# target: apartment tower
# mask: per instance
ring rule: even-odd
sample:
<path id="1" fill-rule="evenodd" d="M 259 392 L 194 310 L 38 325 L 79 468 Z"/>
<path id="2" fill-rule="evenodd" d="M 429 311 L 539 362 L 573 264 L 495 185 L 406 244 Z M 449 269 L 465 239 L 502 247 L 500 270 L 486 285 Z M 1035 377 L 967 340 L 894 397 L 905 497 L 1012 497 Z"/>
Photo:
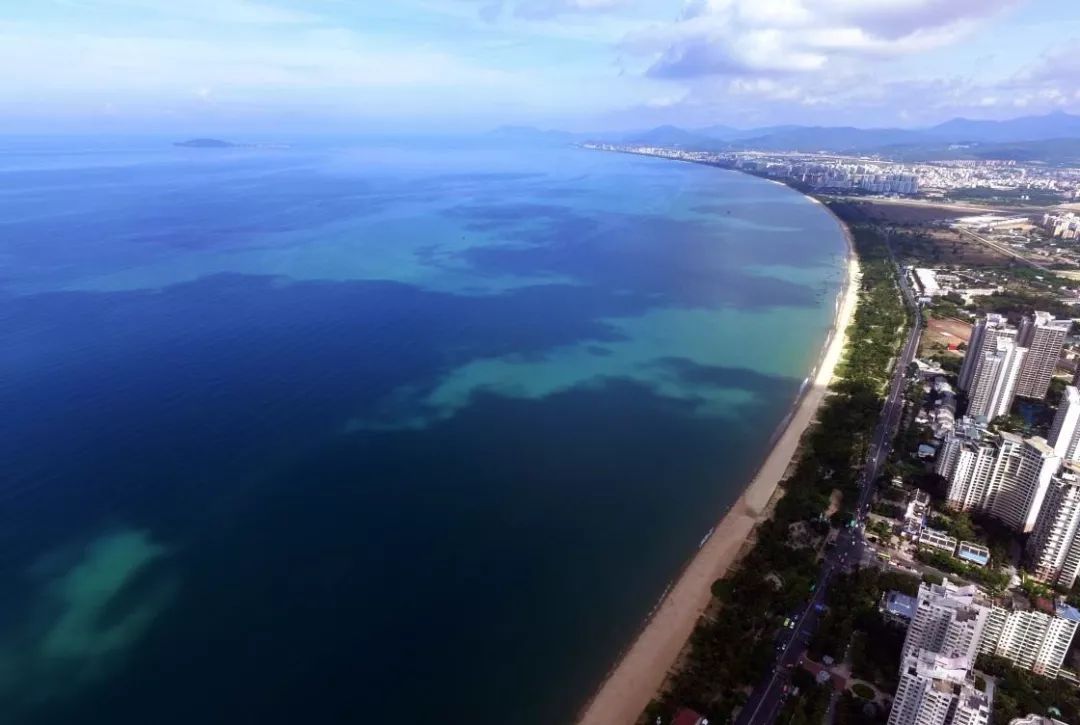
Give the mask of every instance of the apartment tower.
<path id="1" fill-rule="evenodd" d="M 902 662 L 924 650 L 928 650 L 946 657 L 966 659 L 969 663 L 973 663 L 977 654 L 980 637 L 990 610 L 989 605 L 979 594 L 974 586 L 958 587 L 946 579 L 941 585 L 924 583 L 920 586 L 916 606 L 904 643 L 901 658 Z"/>
<path id="2" fill-rule="evenodd" d="M 1017 336 L 1017 330 L 1008 326 L 1006 318 L 999 314 L 990 313 L 986 315 L 983 319 L 978 321 L 973 329 L 959 375 L 958 388 L 963 391 L 967 391 L 981 364 L 984 355 L 994 352 L 997 348 L 997 340 L 1002 339 L 1009 339 L 1015 341 Z"/>
<path id="3" fill-rule="evenodd" d="M 1053 479 L 1038 517 L 1026 551 L 1029 567 L 1033 577 L 1047 584 L 1071 588 L 1080 572 L 1080 466 L 1069 463 L 1060 474 Z"/>
<path id="4" fill-rule="evenodd" d="M 1080 613 L 1073 607 L 1045 600 L 1036 600 L 1037 607 L 1020 594 L 1013 594 L 994 604 L 984 627 L 979 649 L 980 653 L 998 656 L 1009 660 L 1014 666 L 1051 678 L 1057 678 L 1080 621 Z"/>
<path id="5" fill-rule="evenodd" d="M 1019 346 L 1028 350 L 1022 365 L 1016 387 L 1016 395 L 1023 397 L 1041 399 L 1045 397 L 1065 341 L 1072 324 L 1072 320 L 1056 320 L 1048 312 L 1036 312 L 1033 316 L 1023 317 L 1017 337 L 1017 342 Z"/>
<path id="6" fill-rule="evenodd" d="M 1000 416 L 1008 414 L 1015 396 L 1028 351 L 1007 337 L 1001 337 L 994 342 L 994 346 L 990 351 L 980 353 L 981 358 L 968 387 L 968 403 L 967 415 L 980 420 L 989 421 Z"/>
<path id="7" fill-rule="evenodd" d="M 970 663 L 964 658 L 949 658 L 928 650 L 923 650 L 903 658 L 900 679 L 887 725 L 988 725 L 992 703 L 989 697 L 976 689 L 970 675 Z"/>
<path id="8" fill-rule="evenodd" d="M 1056 454 L 1065 460 L 1080 460 L 1080 391 L 1073 384 L 1065 388 L 1048 436 L 1048 444 L 1054 449 Z"/>
<path id="9" fill-rule="evenodd" d="M 947 497 L 950 506 L 958 510 L 986 512 L 1020 533 L 1027 533 L 1033 530 L 1052 478 L 1060 469 L 1061 459 L 1045 440 L 1039 437 L 1025 438 L 1009 432 L 993 434 L 965 420 L 946 440 L 938 459 L 936 471 L 948 480 Z"/>

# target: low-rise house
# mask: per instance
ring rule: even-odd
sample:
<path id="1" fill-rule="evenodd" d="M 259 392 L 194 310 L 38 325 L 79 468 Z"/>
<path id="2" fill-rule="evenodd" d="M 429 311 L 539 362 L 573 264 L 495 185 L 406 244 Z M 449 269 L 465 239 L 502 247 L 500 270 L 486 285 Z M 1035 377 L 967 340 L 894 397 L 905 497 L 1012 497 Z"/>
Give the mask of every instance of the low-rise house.
<path id="1" fill-rule="evenodd" d="M 918 539 L 918 546 L 931 548 L 945 552 L 951 555 L 955 552 L 958 544 L 958 540 L 944 532 L 928 528 L 924 528 L 920 533 Z"/>
<path id="2" fill-rule="evenodd" d="M 966 563 L 981 567 L 986 566 L 990 560 L 990 553 L 988 548 L 980 544 L 966 541 L 961 541 L 956 552 L 956 557 L 962 560 Z"/>
<path id="3" fill-rule="evenodd" d="M 918 602 L 916 598 L 895 590 L 891 590 L 883 595 L 879 606 L 879 610 L 885 620 L 906 627 L 914 615 Z"/>

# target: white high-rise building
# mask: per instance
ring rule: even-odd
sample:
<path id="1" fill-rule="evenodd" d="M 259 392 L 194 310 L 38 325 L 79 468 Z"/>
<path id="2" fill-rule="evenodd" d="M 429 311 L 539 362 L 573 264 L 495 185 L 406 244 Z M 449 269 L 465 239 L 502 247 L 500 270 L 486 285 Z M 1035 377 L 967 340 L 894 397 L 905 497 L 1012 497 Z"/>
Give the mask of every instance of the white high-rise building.
<path id="1" fill-rule="evenodd" d="M 1018 333 L 1016 329 L 1008 326 L 1006 318 L 1001 315 L 992 313 L 986 315 L 982 320 L 978 321 L 973 329 L 959 375 L 958 382 L 958 388 L 963 391 L 967 391 L 976 376 L 986 354 L 993 353 L 997 348 L 997 340 L 1002 339 L 1009 339 L 1015 341 Z"/>
<path id="2" fill-rule="evenodd" d="M 915 611 L 909 625 L 902 652 L 902 661 L 916 655 L 919 650 L 927 650 L 948 657 L 965 659 L 969 664 L 975 661 L 982 632 L 990 610 L 989 603 L 982 597 L 974 586 L 957 587 L 946 579 L 941 585 L 924 583 L 920 586 Z"/>
<path id="3" fill-rule="evenodd" d="M 1015 666 L 1051 678 L 1057 677 L 1080 621 L 1080 613 L 1072 607 L 1059 603 L 1044 603 L 1044 609 L 1033 608 L 1030 601 L 1018 594 L 994 603 L 984 627 L 979 647 L 980 653 L 995 655 L 1009 660 Z"/>
<path id="4" fill-rule="evenodd" d="M 961 510 L 981 509 L 985 503 L 997 460 L 998 452 L 998 440 L 984 428 L 975 425 L 966 417 L 945 440 L 939 453 L 935 471 L 949 481 L 948 500 L 952 507 Z"/>
<path id="5" fill-rule="evenodd" d="M 997 450 L 993 435 L 983 426 L 978 425 L 971 418 L 963 417 L 957 423 L 942 443 L 941 451 L 937 452 L 937 460 L 933 471 L 947 479 L 952 479 L 958 468 L 962 467 L 964 479 L 968 477 L 968 471 L 972 466 L 979 465 L 986 466 L 985 462 L 977 463 L 985 458 L 989 457 L 989 466 L 993 468 Z"/>
<path id="6" fill-rule="evenodd" d="M 1080 572 L 1080 465 L 1067 464 L 1061 474 L 1053 479 L 1027 545 L 1027 557 L 1033 578 L 1048 584 L 1071 588 Z"/>
<path id="7" fill-rule="evenodd" d="M 1016 386 L 1016 396 L 1040 399 L 1045 397 L 1061 353 L 1066 337 L 1072 325 L 1072 320 L 1056 320 L 1048 312 L 1037 312 L 1032 316 L 1023 318 L 1017 337 L 1017 345 L 1028 350 L 1024 359 Z"/>
<path id="8" fill-rule="evenodd" d="M 972 379 L 969 388 L 969 402 L 967 413 L 971 417 L 988 421 L 1008 413 L 1016 394 L 1017 386 L 1027 353 L 1025 348 L 1017 346 L 1013 340 L 1005 338 L 998 338 L 994 351 L 983 353 L 983 358 Z"/>
<path id="9" fill-rule="evenodd" d="M 1022 534 L 1033 529 L 1051 480 L 1061 466 L 1061 459 L 1043 438 L 1035 437 L 1026 439 L 1009 432 L 993 434 L 966 421 L 946 440 L 938 459 L 937 472 L 948 480 L 947 498 L 950 506 L 959 510 L 985 511 Z"/>
<path id="10" fill-rule="evenodd" d="M 1020 533 L 1027 533 L 1033 530 L 1051 480 L 1061 467 L 1061 460 L 1041 437 L 1023 438 L 1010 432 L 1000 432 L 1001 441 L 994 479 L 988 498 L 987 512 Z"/>
<path id="11" fill-rule="evenodd" d="M 1065 388 L 1048 436 L 1048 444 L 1054 448 L 1056 454 L 1066 460 L 1080 460 L 1080 391 L 1075 386 L 1071 385 Z"/>
<path id="12" fill-rule="evenodd" d="M 988 696 L 976 689 L 970 675 L 970 663 L 964 658 L 949 658 L 928 650 L 917 652 L 902 659 L 900 679 L 887 725 L 988 725 L 992 703 Z"/>

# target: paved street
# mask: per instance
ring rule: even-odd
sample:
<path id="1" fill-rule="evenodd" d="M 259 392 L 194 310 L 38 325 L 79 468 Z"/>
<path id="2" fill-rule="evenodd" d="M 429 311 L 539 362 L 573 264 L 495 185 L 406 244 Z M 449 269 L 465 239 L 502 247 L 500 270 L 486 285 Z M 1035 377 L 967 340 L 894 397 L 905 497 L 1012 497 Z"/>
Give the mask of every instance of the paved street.
<path id="1" fill-rule="evenodd" d="M 817 608 L 824 600 L 832 576 L 838 570 L 857 566 L 866 553 L 866 543 L 862 535 L 861 525 L 865 520 L 874 487 L 882 465 L 886 461 L 903 412 L 904 404 L 903 394 L 907 380 L 907 370 L 917 351 L 922 329 L 914 295 L 904 275 L 900 273 L 899 278 L 905 302 L 912 314 L 912 327 L 897 361 L 879 422 L 872 437 L 867 459 L 860 480 L 860 493 L 856 508 L 859 526 L 842 530 L 836 541 L 836 546 L 826 557 L 812 598 L 798 618 L 794 628 L 769 675 L 756 687 L 736 721 L 738 725 L 765 725 L 773 723 L 783 704 L 791 670 L 797 665 L 818 625 L 821 615 Z"/>

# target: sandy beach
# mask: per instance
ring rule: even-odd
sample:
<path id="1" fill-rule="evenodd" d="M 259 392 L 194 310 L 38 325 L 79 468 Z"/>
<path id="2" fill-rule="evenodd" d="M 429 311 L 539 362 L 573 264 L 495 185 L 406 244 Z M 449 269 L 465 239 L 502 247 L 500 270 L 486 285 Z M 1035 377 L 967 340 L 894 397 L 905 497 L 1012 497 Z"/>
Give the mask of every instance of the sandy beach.
<path id="1" fill-rule="evenodd" d="M 847 228 L 841 223 L 849 245 L 846 283 L 839 297 L 835 322 L 809 386 L 795 405 L 767 458 L 747 487 L 717 525 L 711 537 L 686 567 L 650 620 L 646 623 L 634 642 L 582 711 L 577 721 L 581 725 L 632 725 L 659 689 L 711 598 L 710 587 L 715 580 L 723 576 L 738 559 L 741 550 L 757 524 L 768 517 L 768 505 L 798 448 L 802 435 L 814 419 L 846 345 L 846 332 L 857 305 L 860 271 Z"/>

